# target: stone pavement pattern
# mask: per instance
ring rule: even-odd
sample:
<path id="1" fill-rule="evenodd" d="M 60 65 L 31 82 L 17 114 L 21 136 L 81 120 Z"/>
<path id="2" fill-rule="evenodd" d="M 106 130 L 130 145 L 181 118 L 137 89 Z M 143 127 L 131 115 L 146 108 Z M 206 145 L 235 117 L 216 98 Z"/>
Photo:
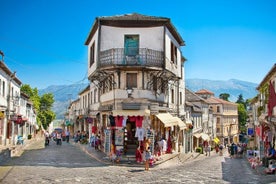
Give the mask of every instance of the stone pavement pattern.
<path id="1" fill-rule="evenodd" d="M 182 162 L 179 156 L 168 161 L 150 168 L 150 171 L 144 171 L 142 166 L 130 165 L 112 165 L 90 156 L 81 150 L 80 147 L 70 143 L 63 142 L 62 146 L 58 146 L 51 143 L 49 147 L 44 148 L 43 142 L 39 142 L 29 147 L 20 157 L 12 159 L 4 164 L 0 170 L 0 183 L 12 184 L 17 183 L 61 183 L 63 184 L 70 183 L 127 183 L 131 184 L 138 183 L 226 183 L 276 183 L 276 175 L 259 175 L 256 171 L 251 169 L 248 163 L 245 159 L 231 159 L 228 157 L 223 157 L 213 154 L 209 157 L 201 156 L 191 161 Z"/>

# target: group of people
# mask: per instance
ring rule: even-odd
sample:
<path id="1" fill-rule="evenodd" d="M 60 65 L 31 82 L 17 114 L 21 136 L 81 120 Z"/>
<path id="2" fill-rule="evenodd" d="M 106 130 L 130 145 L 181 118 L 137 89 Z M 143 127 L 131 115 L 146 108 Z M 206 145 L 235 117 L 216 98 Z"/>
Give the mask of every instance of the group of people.
<path id="1" fill-rule="evenodd" d="M 79 143 L 83 144 L 87 144 L 88 142 L 88 133 L 84 131 L 80 132 L 79 129 L 74 135 L 74 142 L 76 143 L 80 142 Z"/>
<path id="2" fill-rule="evenodd" d="M 65 134 L 65 138 L 67 143 L 69 143 L 70 135 L 70 134 L 69 130 L 66 130 L 65 132 L 57 131 L 58 130 L 54 131 L 50 134 L 49 133 L 47 130 L 44 134 L 45 140 L 45 146 L 48 146 L 50 143 L 51 137 L 53 140 L 54 141 L 55 141 L 57 145 L 61 145 L 62 143 L 62 138 L 63 134 Z"/>
<path id="3" fill-rule="evenodd" d="M 245 153 L 246 147 L 248 145 L 241 143 L 236 144 L 233 142 L 232 144 L 228 145 L 228 152 L 231 158 L 239 158 L 243 157 L 244 153 Z"/>

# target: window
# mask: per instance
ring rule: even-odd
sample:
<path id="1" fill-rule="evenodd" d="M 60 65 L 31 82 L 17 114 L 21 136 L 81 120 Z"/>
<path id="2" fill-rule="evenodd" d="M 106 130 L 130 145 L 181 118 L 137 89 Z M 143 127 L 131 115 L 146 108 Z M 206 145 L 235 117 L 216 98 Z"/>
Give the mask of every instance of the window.
<path id="1" fill-rule="evenodd" d="M 174 103 L 174 89 L 172 89 L 171 92 L 171 103 Z"/>
<path id="2" fill-rule="evenodd" d="M 220 106 L 217 106 L 217 113 L 220 113 Z"/>
<path id="3" fill-rule="evenodd" d="M 94 103 L 98 102 L 96 101 L 97 97 L 96 99 L 97 95 L 97 89 L 95 89 L 94 92 Z"/>
<path id="4" fill-rule="evenodd" d="M 125 40 L 124 44 L 125 50 L 125 55 L 128 56 L 135 56 L 139 54 L 139 35 L 125 35 Z"/>
<path id="5" fill-rule="evenodd" d="M 91 90 L 90 94 L 90 98 L 91 96 L 90 101 L 91 99 L 90 104 L 93 104 L 93 92 Z"/>
<path id="6" fill-rule="evenodd" d="M 129 89 L 133 88 L 137 88 L 137 73 L 127 73 L 126 78 L 126 87 Z"/>
<path id="7" fill-rule="evenodd" d="M 90 103 L 90 93 L 88 93 L 88 107 Z"/>
<path id="8" fill-rule="evenodd" d="M 182 105 L 182 92 L 180 92 L 179 95 L 179 104 Z"/>
<path id="9" fill-rule="evenodd" d="M 177 48 L 171 41 L 171 61 L 176 64 L 177 64 Z"/>
<path id="10" fill-rule="evenodd" d="M 4 98 L 5 96 L 5 81 L 3 81 L 2 90 L 2 94 Z"/>
<path id="11" fill-rule="evenodd" d="M 153 90 L 156 91 L 157 91 L 157 84 L 158 80 L 157 82 L 157 77 L 155 76 L 153 76 Z"/>
<path id="12" fill-rule="evenodd" d="M 95 41 L 90 48 L 90 67 L 91 67 L 95 60 Z"/>

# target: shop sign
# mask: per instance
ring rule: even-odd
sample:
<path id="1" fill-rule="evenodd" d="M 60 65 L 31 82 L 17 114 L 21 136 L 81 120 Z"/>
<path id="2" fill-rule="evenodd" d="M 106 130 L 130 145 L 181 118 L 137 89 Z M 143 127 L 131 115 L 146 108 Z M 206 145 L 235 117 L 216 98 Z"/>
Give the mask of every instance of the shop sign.
<path id="1" fill-rule="evenodd" d="M 111 139 L 111 130 L 106 129 L 104 132 L 105 136 L 104 149 L 105 153 L 108 154 L 110 153 Z"/>
<path id="2" fill-rule="evenodd" d="M 116 129 L 115 132 L 115 145 L 118 146 L 123 146 L 124 140 L 124 129 Z"/>

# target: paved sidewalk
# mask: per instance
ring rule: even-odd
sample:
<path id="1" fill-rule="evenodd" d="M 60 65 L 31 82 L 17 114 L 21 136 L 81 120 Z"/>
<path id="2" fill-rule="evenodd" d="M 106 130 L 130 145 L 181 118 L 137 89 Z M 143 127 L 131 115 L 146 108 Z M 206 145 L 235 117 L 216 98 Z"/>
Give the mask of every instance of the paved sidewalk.
<path id="1" fill-rule="evenodd" d="M 82 150 L 88 154 L 93 158 L 105 164 L 112 165 L 124 166 L 135 167 L 140 167 L 138 166 L 144 167 L 144 164 L 142 163 L 137 163 L 135 159 L 135 158 L 128 159 L 126 156 L 122 156 L 119 163 L 115 162 L 113 164 L 108 155 L 107 156 L 104 152 L 95 150 L 95 148 L 90 146 L 89 144 L 82 144 L 78 143 L 70 142 L 73 146 L 74 145 Z M 160 156 L 159 160 L 154 163 L 154 166 L 157 165 L 161 164 L 178 156 L 180 154 L 176 153 L 174 154 L 165 154 L 161 156 Z"/>

